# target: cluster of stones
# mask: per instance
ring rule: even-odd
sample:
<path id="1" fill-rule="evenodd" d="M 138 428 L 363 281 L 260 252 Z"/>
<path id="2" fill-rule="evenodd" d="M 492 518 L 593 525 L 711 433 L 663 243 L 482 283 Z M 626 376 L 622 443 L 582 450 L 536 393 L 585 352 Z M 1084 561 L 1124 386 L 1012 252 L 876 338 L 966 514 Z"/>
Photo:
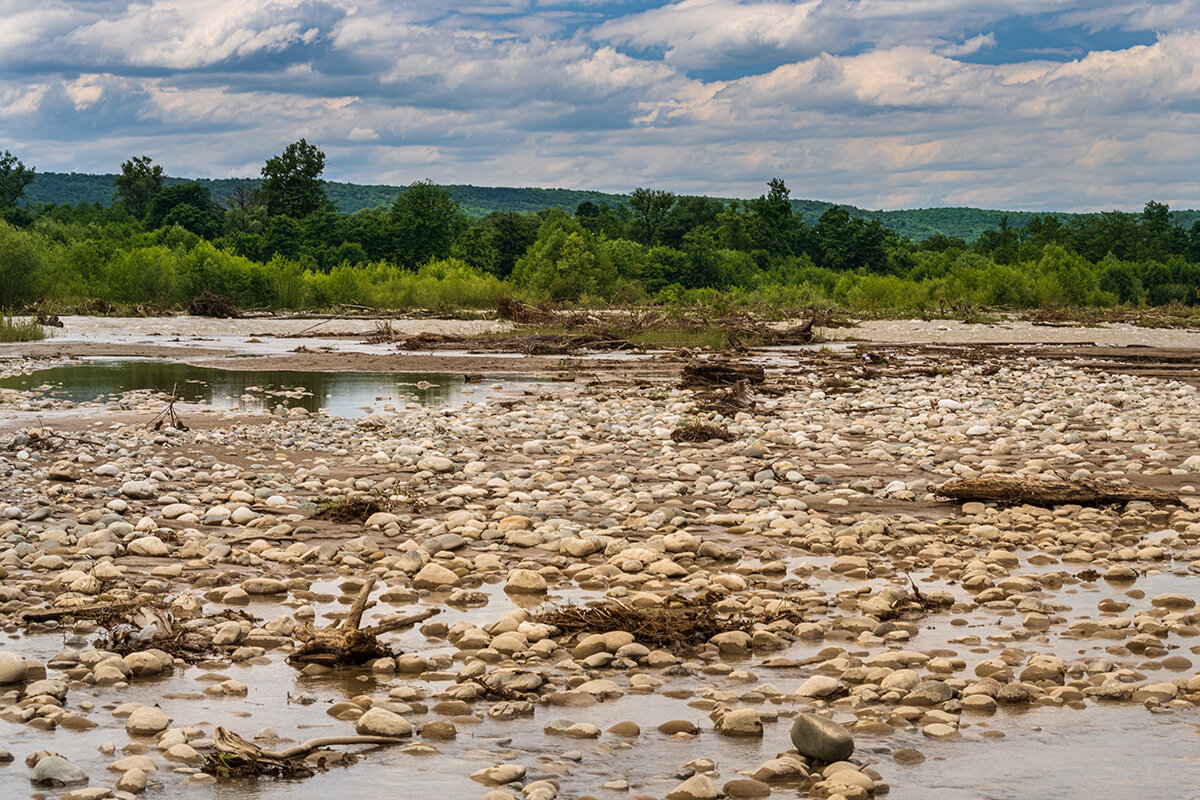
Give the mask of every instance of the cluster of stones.
<path id="1" fill-rule="evenodd" d="M 202 635 L 230 662 L 251 667 L 235 681 L 218 661 L 199 665 L 202 698 L 215 702 L 256 692 L 254 666 L 281 660 L 296 646 L 296 631 L 376 577 L 386 612 L 417 604 L 475 611 L 464 620 L 432 619 L 419 629 L 426 646 L 364 667 L 387 691 L 351 696 L 324 709 L 348 731 L 401 738 L 415 755 L 466 751 L 458 732 L 486 720 L 537 727 L 548 744 L 621 752 L 679 738 L 708 749 L 667 774 L 609 774 L 600 788 L 674 799 L 767 796 L 775 788 L 853 800 L 887 792 L 885 753 L 902 762 L 919 761 L 911 736 L 934 748 L 1011 707 L 1091 707 L 1131 701 L 1161 714 L 1200 705 L 1200 678 L 1192 661 L 1200 618 L 1188 592 L 1142 590 L 1160 575 L 1182 583 L 1200 574 L 1200 519 L 1192 508 L 1056 509 L 937 504 L 930 489 L 945 477 L 997 473 L 1157 477 L 1190 494 L 1200 428 L 1192 387 L 1014 361 L 991 374 L 966 363 L 951 376 L 883 379 L 857 393 L 829 396 L 805 377 L 777 375 L 792 390 L 722 422 L 737 438 L 729 443 L 675 444 L 673 426 L 697 413 L 690 393 L 601 387 L 510 408 L 421 409 L 355 420 L 303 415 L 224 425 L 217 414 L 184 432 L 114 424 L 103 443 L 52 453 L 23 449 L 19 433 L 0 445 L 0 616 L 15 635 L 21 610 L 155 597 L 187 631 Z M 83 625 L 69 632 L 68 647 L 45 662 L 20 656 L 20 640 L 0 654 L 0 719 L 46 732 L 123 725 L 130 742 L 112 764 L 114 784 L 76 789 L 78 799 L 137 793 L 166 779 L 157 769 L 203 782 L 199 759 L 213 733 L 202 726 L 173 728 L 164 709 L 95 703 L 135 685 L 197 670 L 153 647 L 123 655 L 88 648 Z M 669 651 L 623 631 L 568 636 L 538 621 L 531 608 L 564 595 L 654 610 L 684 597 L 708 597 L 714 613 L 745 618 L 745 630 L 720 634 L 688 651 Z M 464 763 L 488 800 L 586 795 L 586 753 L 572 748 L 550 763 Z M 680 701 L 703 717 L 596 725 L 588 709 L 651 694 Z M 395 498 L 396 507 L 347 526 L 313 519 L 320 503 L 362 494 Z M 33 780 L 74 786 L 70 760 L 48 750 L 27 755 Z M 776 758 L 730 765 L 728 743 L 741 736 L 775 742 Z M 212 610 L 249 604 L 276 609 L 268 622 L 217 618 Z M 318 681 L 330 668 L 310 664 L 300 674 Z M 931 616 L 915 615 L 916 587 Z"/>

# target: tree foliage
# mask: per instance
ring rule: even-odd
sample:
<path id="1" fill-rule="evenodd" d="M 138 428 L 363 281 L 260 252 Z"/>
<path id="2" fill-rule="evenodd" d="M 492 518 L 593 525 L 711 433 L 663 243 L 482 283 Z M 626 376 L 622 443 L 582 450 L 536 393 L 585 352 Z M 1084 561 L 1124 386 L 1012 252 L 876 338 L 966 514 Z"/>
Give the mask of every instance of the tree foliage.
<path id="1" fill-rule="evenodd" d="M 448 257 L 458 235 L 464 228 L 466 219 L 460 208 L 445 190 L 427 181 L 416 181 L 397 197 L 391 208 L 391 229 L 394 258 L 397 263 L 410 268 L 414 268 L 431 260 Z"/>
<path id="2" fill-rule="evenodd" d="M 282 154 L 268 158 L 261 171 L 262 181 L 260 188 L 268 214 L 301 218 L 313 212 L 328 201 L 321 177 L 325 166 L 325 153 L 302 138 L 297 142 L 287 145 Z"/>
<path id="3" fill-rule="evenodd" d="M 24 163 L 6 149 L 0 156 L 0 211 L 14 208 L 24 193 L 27 186 L 33 181 L 35 172 L 34 168 L 27 168 Z"/>
<path id="4" fill-rule="evenodd" d="M 134 156 L 121 165 L 121 173 L 113 178 L 117 195 L 122 201 L 125 207 L 132 216 L 139 219 L 145 219 L 150 210 L 156 196 L 163 188 L 164 177 L 162 165 L 156 165 L 148 155 Z"/>

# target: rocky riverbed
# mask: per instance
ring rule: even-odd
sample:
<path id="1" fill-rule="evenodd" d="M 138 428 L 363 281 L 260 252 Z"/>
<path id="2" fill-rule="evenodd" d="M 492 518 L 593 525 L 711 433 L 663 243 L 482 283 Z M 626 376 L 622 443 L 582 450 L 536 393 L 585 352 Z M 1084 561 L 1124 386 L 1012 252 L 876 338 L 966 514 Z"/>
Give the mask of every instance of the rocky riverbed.
<path id="1" fill-rule="evenodd" d="M 881 797 L 1190 796 L 1200 713 L 1200 615 L 1195 606 L 1200 569 L 1200 398 L 1186 378 L 1148 377 L 1011 347 L 987 351 L 863 349 L 771 355 L 763 384 L 734 399 L 680 387 L 667 361 L 646 381 L 613 364 L 570 384 L 446 408 L 408 404 L 353 420 L 296 409 L 252 415 L 184 407 L 186 429 L 149 426 L 157 398 L 139 397 L 40 425 L 16 414 L 31 396 L 13 391 L 0 398 L 0 777 L 2 797 L 311 797 L 618 798 Z M 1180 505 L 1099 508 L 953 504 L 936 496 L 942 481 L 993 473 L 1118 479 L 1179 494 Z M 436 610 L 436 615 L 378 638 L 393 651 L 358 666 L 289 661 L 313 630 L 339 622 L 369 580 L 376 581 L 363 627 Z M 309 778 L 248 777 L 213 755 L 219 727 L 274 753 L 314 737 L 384 736 L 395 745 L 333 745 Z M 562 630 L 553 613 L 593 613 L 597 630 Z M 720 432 L 697 442 L 683 430 Z"/>

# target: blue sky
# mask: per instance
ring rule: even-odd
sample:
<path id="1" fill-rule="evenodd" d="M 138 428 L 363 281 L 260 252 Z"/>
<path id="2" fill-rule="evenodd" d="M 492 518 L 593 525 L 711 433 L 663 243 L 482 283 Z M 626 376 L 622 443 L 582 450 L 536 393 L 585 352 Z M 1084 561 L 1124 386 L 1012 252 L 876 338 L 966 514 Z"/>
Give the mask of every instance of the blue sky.
<path id="1" fill-rule="evenodd" d="M 1200 207 L 1200 0 L 1152 2 L 1054 0 L 994 2 L 966 0 L 703 0 L 490 0 L 427 2 L 356 0 L 0 0 L 0 145 L 43 171 L 113 172 L 130 155 L 147 153 L 174 175 L 224 177 L 256 174 L 266 158 L 302 136 L 326 150 L 328 179 L 403 185 L 425 177 L 437 182 L 630 190 L 638 185 L 725 196 L 758 196 L 770 177 L 784 177 L 795 196 L 878 208 L 944 205 L 1071 210 L 1138 208 L 1149 198 L 1181 207 Z"/>

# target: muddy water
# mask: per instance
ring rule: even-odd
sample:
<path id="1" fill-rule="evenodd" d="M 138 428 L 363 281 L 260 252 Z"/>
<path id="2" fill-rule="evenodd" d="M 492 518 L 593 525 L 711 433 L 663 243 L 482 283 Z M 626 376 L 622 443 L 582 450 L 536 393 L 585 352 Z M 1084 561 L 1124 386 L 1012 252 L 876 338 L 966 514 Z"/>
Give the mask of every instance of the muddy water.
<path id="1" fill-rule="evenodd" d="M 433 406 L 459 406 L 505 392 L 518 392 L 533 387 L 548 388 L 554 385 L 525 375 L 497 374 L 474 376 L 469 384 L 463 374 L 433 373 L 324 372 L 267 370 L 224 370 L 156 359 L 103 359 L 88 359 L 0 379 L 0 389 L 33 390 L 44 396 L 73 404 L 114 402 L 123 393 L 133 391 L 172 392 L 184 402 L 204 404 L 219 409 L 252 412 L 302 406 L 313 413 L 322 408 L 335 416 L 354 417 L 410 402 Z"/>
<path id="2" fill-rule="evenodd" d="M 788 749 L 787 731 L 797 708 L 791 695 L 811 673 L 807 668 L 772 669 L 753 657 L 730 665 L 752 673 L 747 683 L 702 673 L 671 679 L 672 696 L 634 693 L 586 708 L 538 707 L 533 718 L 461 724 L 455 742 L 429 742 L 440 752 L 417 754 L 404 750 L 411 741 L 366 751 L 359 763 L 298 782 L 268 780 L 193 786 L 167 764 L 151 777 L 170 797 L 242 800 L 324 800 L 329 797 L 382 798 L 476 797 L 487 791 L 466 777 L 473 771 L 506 761 L 527 765 L 530 779 L 552 778 L 560 782 L 563 796 L 619 797 L 627 793 L 599 788 L 614 777 L 628 779 L 631 792 L 662 796 L 678 783 L 677 770 L 694 758 L 716 758 L 724 782 Z M 1046 797 L 1191 797 L 1184 778 L 1200 768 L 1200 750 L 1193 734 L 1180 735 L 1181 717 L 1200 725 L 1195 710 L 1158 715 L 1137 706 L 1113 705 L 1100 710 L 1047 709 L 1005 710 L 989 715 L 963 715 L 960 740 L 931 741 L 915 729 L 886 735 L 859 734 L 856 759 L 881 771 L 895 798 L 953 800 Z M 218 724 L 249 737 L 268 725 L 289 741 L 350 733 L 353 725 L 321 713 L 326 707 L 364 694 L 379 698 L 400 685 L 422 690 L 427 703 L 450 683 L 342 670 L 312 678 L 287 665 L 278 651 L 252 663 L 211 662 L 186 668 L 159 680 L 135 681 L 125 690 L 95 687 L 71 689 L 68 707 L 90 700 L 98 705 L 90 717 L 103 722 L 120 702 L 159 704 L 178 726 L 200 725 L 209 735 Z M 104 767 L 113 760 L 97 750 L 105 741 L 123 745 L 124 731 L 49 732 L 0 721 L 1 744 L 20 754 L 43 748 L 61 752 L 93 775 L 92 785 L 102 784 Z M 718 737 L 699 698 L 712 691 L 744 695 L 766 683 L 784 693 L 757 706 L 780 716 L 761 740 Z M 1019 630 L 1018 618 L 979 608 L 954 627 L 941 615 L 924 619 L 910 645 L 930 650 L 962 636 L 996 637 Z M 442 608 L 440 622 L 486 624 L 510 610 L 540 602 L 503 593 L 500 583 L 480 586 L 487 604 L 464 608 L 448 606 L 436 595 L 404 608 L 382 603 L 367 615 L 372 620 L 399 611 L 409 613 L 429 604 Z M 546 724 L 559 718 L 607 727 L 631 719 L 643 729 L 632 743 L 606 735 L 598 740 L 577 740 L 544 733 Z M 3 648 L 46 661 L 65 646 L 89 646 L 55 632 L 9 637 Z M 338 578 L 312 582 L 318 624 L 326 624 L 350 602 Z M 1057 596 L 1086 608 L 1106 597 L 1124 597 L 1129 587 L 1100 581 L 1074 587 Z M 389 637 L 400 649 L 432 658 L 455 653 L 454 647 L 411 630 Z M 18 763 L 0 768 L 0 797 L 33 797 L 25 768 Z M 818 568 L 806 581 L 832 596 L 864 585 Z M 1105 642 L 1056 640 L 1052 645 L 1025 638 L 1018 646 L 1052 652 L 1093 649 L 1101 656 Z M 668 719 L 689 719 L 704 731 L 692 740 L 659 735 L 655 726 Z M 212 681 L 232 678 L 249 685 L 246 698 L 223 698 L 201 694 Z M 582 604 L 602 598 L 603 592 L 568 588 L 552 592 L 548 602 Z M 265 620 L 292 613 L 296 604 L 254 601 L 245 610 Z M 810 659 L 832 642 L 799 642 L 774 656 L 794 660 Z M 903 746 L 919 749 L 928 759 L 910 767 L 894 762 L 890 754 Z M 846 649 L 863 658 L 888 648 L 881 643 L 841 642 Z M 933 590 L 954 588 L 929 573 L 913 575 L 921 586 Z M 799 796 L 795 790 L 777 786 L 774 796 Z M 958 646 L 970 668 L 980 658 Z M 436 715 L 408 714 L 416 726 Z M 839 711 L 836 718 L 852 722 L 853 715 Z"/>
<path id="3" fill-rule="evenodd" d="M 975 722 L 964 718 L 961 739 L 932 744 L 918 733 L 893 741 L 895 746 L 921 748 L 928 760 L 916 766 L 901 766 L 885 756 L 877 767 L 895 781 L 889 797 L 895 800 L 1028 800 L 1038 798 L 1194 798 L 1200 796 L 1195 777 L 1200 774 L 1200 736 L 1180 736 L 1180 714 L 1150 714 L 1138 706 L 1114 706 L 1101 713 L 1063 709 L 1044 709 L 1007 713 Z"/>

